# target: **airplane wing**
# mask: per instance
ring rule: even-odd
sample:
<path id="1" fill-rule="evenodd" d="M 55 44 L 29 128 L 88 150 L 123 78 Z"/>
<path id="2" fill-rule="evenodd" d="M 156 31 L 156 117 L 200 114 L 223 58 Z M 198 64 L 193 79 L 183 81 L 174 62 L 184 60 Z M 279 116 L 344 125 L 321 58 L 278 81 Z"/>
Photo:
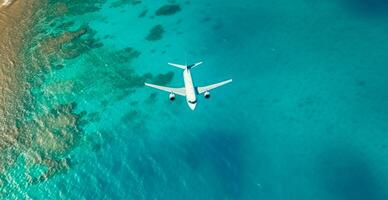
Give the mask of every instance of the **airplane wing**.
<path id="1" fill-rule="evenodd" d="M 186 92 L 184 87 L 182 88 L 175 88 L 160 86 L 152 84 L 146 83 L 144 84 L 149 87 L 150 87 L 164 91 L 171 93 L 178 94 L 176 95 L 186 96 Z"/>
<path id="2" fill-rule="evenodd" d="M 231 79 L 218 83 L 202 87 L 198 87 L 197 90 L 199 94 L 203 93 L 207 91 L 211 90 L 224 85 L 229 83 L 232 82 L 232 79 Z"/>

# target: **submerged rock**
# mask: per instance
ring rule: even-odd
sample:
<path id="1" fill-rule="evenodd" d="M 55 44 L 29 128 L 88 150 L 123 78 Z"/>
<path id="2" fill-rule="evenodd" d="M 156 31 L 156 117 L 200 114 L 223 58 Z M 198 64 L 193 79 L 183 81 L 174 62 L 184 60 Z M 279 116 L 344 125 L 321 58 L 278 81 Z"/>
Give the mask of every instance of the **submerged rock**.
<path id="1" fill-rule="evenodd" d="M 151 41 L 156 41 L 162 39 L 163 35 L 165 31 L 162 25 L 159 24 L 159 25 L 154 26 L 150 31 L 146 38 L 146 40 Z"/>
<path id="2" fill-rule="evenodd" d="M 159 8 L 155 13 L 157 16 L 167 16 L 175 14 L 181 10 L 181 9 L 180 5 L 176 4 L 172 4 L 170 5 L 165 5 Z"/>
<path id="3" fill-rule="evenodd" d="M 141 18 L 145 17 L 148 11 L 147 9 L 145 10 L 143 10 L 138 16 L 138 18 Z"/>
<path id="4" fill-rule="evenodd" d="M 112 7 L 119 7 L 127 4 L 136 5 L 141 3 L 143 1 L 139 0 L 117 0 L 117 1 L 112 3 L 111 6 Z"/>
<path id="5" fill-rule="evenodd" d="M 78 30 L 73 32 L 66 32 L 58 36 L 52 37 L 48 39 L 43 42 L 40 48 L 42 53 L 48 55 L 48 54 L 52 54 L 60 50 L 60 49 L 63 45 L 76 39 L 79 38 L 87 33 L 87 29 L 86 28 L 82 28 Z"/>
<path id="6" fill-rule="evenodd" d="M 171 82 L 174 76 L 174 73 L 172 72 L 168 72 L 164 74 L 159 74 L 155 77 L 152 80 L 153 83 L 160 85 L 166 85 Z"/>

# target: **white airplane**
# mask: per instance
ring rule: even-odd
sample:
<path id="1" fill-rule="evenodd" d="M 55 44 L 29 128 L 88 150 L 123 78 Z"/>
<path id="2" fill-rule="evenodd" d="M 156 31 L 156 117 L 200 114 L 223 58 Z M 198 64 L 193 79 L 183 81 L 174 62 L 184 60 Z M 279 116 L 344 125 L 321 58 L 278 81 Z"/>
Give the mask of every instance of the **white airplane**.
<path id="1" fill-rule="evenodd" d="M 170 65 L 184 70 L 183 75 L 183 76 L 185 87 L 178 88 L 174 88 L 155 85 L 153 84 L 145 83 L 145 85 L 154 88 L 164 91 L 169 92 L 169 99 L 172 101 L 176 100 L 175 99 L 175 95 L 187 96 L 186 97 L 186 99 L 189 107 L 193 110 L 195 109 L 197 102 L 197 95 L 200 94 L 204 93 L 204 97 L 207 99 L 210 98 L 210 93 L 209 91 L 216 88 L 232 82 L 232 79 L 231 79 L 218 83 L 202 87 L 196 87 L 194 84 L 192 79 L 190 70 L 195 67 L 203 63 L 199 62 L 194 64 L 188 65 L 183 65 L 171 63 L 167 63 Z"/>

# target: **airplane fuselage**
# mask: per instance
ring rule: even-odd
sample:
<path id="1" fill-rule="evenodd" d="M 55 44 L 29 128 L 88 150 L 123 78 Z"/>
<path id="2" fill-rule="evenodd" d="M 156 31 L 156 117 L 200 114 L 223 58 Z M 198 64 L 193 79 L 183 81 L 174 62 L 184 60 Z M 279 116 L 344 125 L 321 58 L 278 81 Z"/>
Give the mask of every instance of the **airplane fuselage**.
<path id="1" fill-rule="evenodd" d="M 202 94 L 203 94 L 206 99 L 210 98 L 210 94 L 209 90 L 211 90 L 232 82 L 232 79 L 227 80 L 222 82 L 205 86 L 197 87 L 194 85 L 190 70 L 199 65 L 203 63 L 201 62 L 197 62 L 197 63 L 189 65 L 184 65 L 172 63 L 167 63 L 170 65 L 181 69 L 184 70 L 183 73 L 184 87 L 177 88 L 171 87 L 162 86 L 149 83 L 145 83 L 145 86 L 151 87 L 160 90 L 170 93 L 169 98 L 172 102 L 175 98 L 175 95 L 185 96 L 188 105 L 191 110 L 195 110 L 197 103 L 197 95 Z"/>
<path id="2" fill-rule="evenodd" d="M 187 102 L 189 107 L 193 110 L 195 109 L 197 102 L 197 100 L 195 86 L 194 86 L 191 74 L 190 69 L 185 69 L 183 73 L 184 83 L 185 84 L 186 100 Z"/>

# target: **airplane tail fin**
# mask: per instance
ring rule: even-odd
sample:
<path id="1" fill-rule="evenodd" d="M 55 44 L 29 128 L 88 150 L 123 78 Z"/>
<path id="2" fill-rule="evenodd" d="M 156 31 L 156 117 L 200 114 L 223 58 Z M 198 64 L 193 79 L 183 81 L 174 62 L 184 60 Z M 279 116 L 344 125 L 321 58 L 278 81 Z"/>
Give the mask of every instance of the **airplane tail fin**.
<path id="1" fill-rule="evenodd" d="M 178 68 L 186 70 L 184 69 L 191 69 L 203 63 L 204 62 L 199 62 L 194 64 L 188 65 L 184 65 L 172 63 L 167 63 L 170 65 Z"/>

